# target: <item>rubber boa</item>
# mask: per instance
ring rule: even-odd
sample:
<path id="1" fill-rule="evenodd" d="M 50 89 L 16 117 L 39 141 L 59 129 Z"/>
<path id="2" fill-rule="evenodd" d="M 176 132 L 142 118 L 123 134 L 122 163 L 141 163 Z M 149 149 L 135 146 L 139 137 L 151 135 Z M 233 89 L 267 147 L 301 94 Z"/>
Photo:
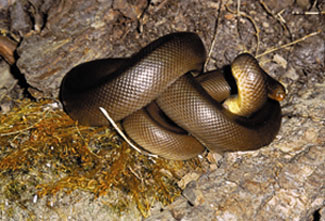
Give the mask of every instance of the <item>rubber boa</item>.
<path id="1" fill-rule="evenodd" d="M 213 152 L 222 153 L 226 151 L 251 150 L 259 148 L 270 143 L 277 134 L 281 124 L 281 110 L 279 102 L 285 95 L 285 88 L 261 69 L 255 58 L 248 54 L 242 54 L 235 58 L 230 67 L 230 71 L 217 71 L 201 74 L 206 57 L 206 53 L 203 43 L 196 33 L 180 32 L 164 36 L 151 43 L 129 58 L 103 59 L 87 62 L 74 67 L 64 78 L 61 85 L 60 97 L 67 113 L 81 124 L 95 126 L 107 125 L 108 123 L 98 108 L 103 107 L 115 121 L 121 121 L 122 127 L 130 138 L 143 148 L 155 154 L 169 159 L 182 160 L 189 159 L 203 152 L 206 148 Z M 199 74 L 197 78 L 192 73 Z"/>

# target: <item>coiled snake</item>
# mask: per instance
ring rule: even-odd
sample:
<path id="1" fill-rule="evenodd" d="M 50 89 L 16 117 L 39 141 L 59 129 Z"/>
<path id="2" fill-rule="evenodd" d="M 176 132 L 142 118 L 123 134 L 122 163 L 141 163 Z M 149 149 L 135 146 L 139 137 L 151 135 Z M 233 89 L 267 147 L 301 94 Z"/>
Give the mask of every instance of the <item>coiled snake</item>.
<path id="1" fill-rule="evenodd" d="M 279 101 L 285 97 L 285 90 L 282 85 L 263 71 L 258 64 L 255 58 L 248 54 L 241 54 L 231 63 L 231 71 L 215 71 L 198 75 L 194 77 L 191 73 L 201 73 L 206 57 L 204 45 L 196 34 L 188 32 L 168 34 L 153 42 L 131 57 L 123 59 L 102 59 L 81 64 L 72 69 L 63 79 L 60 94 L 65 109 L 72 119 L 77 120 L 82 124 L 96 126 L 109 124 L 107 120 L 100 111 L 98 107 L 103 107 L 115 121 L 121 121 L 122 126 L 128 136 L 136 143 L 150 152 L 169 159 L 183 160 L 191 158 L 203 152 L 205 147 L 214 152 L 220 152 L 242 150 L 252 150 L 268 144 L 272 141 L 278 132 L 281 122 L 281 111 Z"/>

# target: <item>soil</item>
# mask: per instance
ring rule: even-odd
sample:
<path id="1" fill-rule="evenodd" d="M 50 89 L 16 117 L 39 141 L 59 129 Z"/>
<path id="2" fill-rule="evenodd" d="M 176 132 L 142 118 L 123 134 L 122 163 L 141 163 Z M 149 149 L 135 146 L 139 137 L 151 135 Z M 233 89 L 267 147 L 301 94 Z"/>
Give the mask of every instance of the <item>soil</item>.
<path id="1" fill-rule="evenodd" d="M 172 32 L 189 31 L 197 33 L 202 39 L 208 52 L 206 71 L 222 67 L 230 63 L 240 53 L 249 52 L 257 58 L 264 70 L 284 84 L 287 91 L 287 98 L 281 103 L 283 115 L 282 127 L 273 144 L 256 151 L 228 153 L 223 156 L 211 155 L 205 174 L 191 176 L 184 188 L 182 196 L 169 206 L 163 206 L 158 203 L 150 210 L 151 215 L 147 220 L 194 220 L 198 217 L 203 220 L 325 220 L 325 167 L 325 17 L 325 0 L 313 0 L 235 1 L 191 0 L 187 1 L 159 0 L 32 0 L 16 0 L 10 1 L 0 0 L 0 29 L 5 40 L 0 40 L 0 100 L 1 114 L 8 113 L 17 104 L 16 100 L 21 100 L 27 97 L 35 101 L 45 98 L 49 98 L 57 101 L 62 78 L 72 68 L 81 63 L 100 58 L 130 56 L 149 43 L 159 37 Z M 4 220 L 36 219 L 67 220 L 93 220 L 144 219 L 137 209 L 131 209 L 126 213 L 116 215 L 99 200 L 94 200 L 91 194 L 79 190 L 69 195 L 58 195 L 61 204 L 56 204 L 55 208 L 47 205 L 45 198 L 35 202 L 30 198 L 23 211 L 19 204 L 11 208 L 11 212 L 1 208 L 0 217 Z M 0 204 L 6 209 L 13 199 L 4 199 Z M 35 216 L 30 216 L 32 210 Z"/>

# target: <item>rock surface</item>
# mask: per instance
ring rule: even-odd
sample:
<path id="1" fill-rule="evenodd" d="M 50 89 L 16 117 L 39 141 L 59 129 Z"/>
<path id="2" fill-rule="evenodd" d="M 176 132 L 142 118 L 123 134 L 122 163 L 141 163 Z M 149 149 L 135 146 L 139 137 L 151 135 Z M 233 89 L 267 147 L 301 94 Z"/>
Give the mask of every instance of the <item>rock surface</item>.
<path id="1" fill-rule="evenodd" d="M 316 15 L 294 15 L 292 11 L 325 11 L 325 4 L 316 0 L 317 5 L 311 5 L 304 1 L 298 1 L 297 5 L 291 0 L 283 1 L 279 4 L 262 4 L 263 0 L 242 2 L 239 17 L 237 13 L 237 1 L 227 1 L 221 3 L 210 0 L 171 1 L 167 0 L 135 1 L 118 0 L 112 1 L 87 0 L 53 1 L 34 1 L 34 13 L 26 12 L 26 8 L 31 8 L 29 1 L 23 1 L 23 5 L 9 6 L 4 4 L 3 10 L 11 10 L 11 30 L 23 39 L 19 46 L 17 67 L 24 76 L 30 88 L 39 92 L 33 96 L 57 98 L 61 79 L 71 68 L 80 63 L 104 57 L 123 57 L 131 55 L 153 40 L 165 34 L 178 31 L 195 31 L 202 38 L 209 53 L 208 70 L 230 63 L 235 56 L 241 52 L 247 50 L 256 55 L 269 49 L 283 45 L 313 33 L 318 32 L 313 36 L 290 46 L 259 57 L 262 66 L 270 74 L 283 82 L 287 89 L 288 96 L 282 104 L 283 110 L 283 124 L 278 136 L 272 144 L 257 151 L 229 153 L 224 155 L 216 164 L 211 164 L 209 172 L 188 183 L 181 196 L 173 203 L 165 208 L 159 205 L 152 209 L 151 217 L 145 220 L 198 220 L 244 220 L 318 220 L 324 220 L 325 196 L 325 35 L 325 16 L 320 14 Z M 36 213 L 37 219 L 52 220 L 66 219 L 71 220 L 130 220 L 142 220 L 140 213 L 136 210 L 118 217 L 105 207 L 103 198 L 95 200 L 89 194 L 82 192 L 75 192 L 68 196 L 58 196 L 54 209 L 47 205 L 46 199 L 41 199 L 30 205 Z M 16 221 L 23 217 L 18 207 L 11 218 Z M 15 13 L 24 9 L 23 20 L 15 20 Z M 27 18 L 26 14 L 35 18 L 41 14 L 41 20 Z"/>

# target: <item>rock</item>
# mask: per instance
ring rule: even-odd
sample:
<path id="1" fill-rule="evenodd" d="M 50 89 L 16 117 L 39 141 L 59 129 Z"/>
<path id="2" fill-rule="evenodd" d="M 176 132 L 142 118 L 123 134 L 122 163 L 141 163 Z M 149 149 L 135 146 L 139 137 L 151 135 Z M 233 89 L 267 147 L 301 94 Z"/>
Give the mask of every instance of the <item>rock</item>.
<path id="1" fill-rule="evenodd" d="M 68 1 L 63 4 L 63 2 L 50 10 L 46 26 L 41 33 L 35 33 L 25 38 L 18 49 L 18 53 L 20 57 L 17 64 L 21 72 L 25 74 L 27 82 L 33 87 L 44 93 L 43 96 L 56 94 L 56 98 L 62 77 L 70 69 L 77 64 L 104 56 L 113 47 L 106 42 L 110 38 L 116 39 L 121 36 L 112 35 L 113 31 L 113 24 L 109 23 L 117 18 L 115 12 L 111 10 L 112 1 L 108 1 L 101 3 L 95 3 L 95 1 L 88 1 L 82 4 L 78 1 Z"/>
<path id="2" fill-rule="evenodd" d="M 20 71 L 24 74 L 29 85 L 43 93 L 43 97 L 52 97 L 57 98 L 61 81 L 64 75 L 72 68 L 80 63 L 99 58 L 108 57 L 125 57 L 135 53 L 147 44 L 159 37 L 168 33 L 178 31 L 196 31 L 203 36 L 211 38 L 213 30 L 214 22 L 215 7 L 210 8 L 205 4 L 202 5 L 194 2 L 172 3 L 165 3 L 156 8 L 153 6 L 148 8 L 142 19 L 138 17 L 143 13 L 146 5 L 146 1 L 136 1 L 140 4 L 134 4 L 129 1 L 112 1 L 102 1 L 90 0 L 81 4 L 80 1 L 73 0 L 53 6 L 47 15 L 47 22 L 41 33 L 32 33 L 24 38 L 18 49 L 19 58 L 17 65 Z M 179 6 L 184 12 L 177 14 Z M 205 13 L 195 13 L 193 9 L 201 11 Z M 143 30 L 140 36 L 138 29 Z M 184 24 L 192 24 L 185 27 Z"/>
<path id="3" fill-rule="evenodd" d="M 273 61 L 280 65 L 282 68 L 286 69 L 287 67 L 287 61 L 281 56 L 277 54 L 275 54 L 273 58 Z"/>
<path id="4" fill-rule="evenodd" d="M 198 220 L 243 220 L 310 220 L 313 216 L 324 220 L 325 140 L 325 113 L 324 32 L 288 48 L 277 50 L 277 59 L 273 60 L 274 54 L 269 54 L 263 57 L 263 68 L 273 76 L 284 83 L 288 92 L 287 98 L 282 102 L 283 118 L 281 130 L 272 144 L 257 151 L 227 153 L 223 156 L 209 156 L 211 166 L 207 166 L 207 173 L 194 178 L 188 175 L 180 185 L 184 190 L 182 195 L 171 204 L 166 206 L 157 205 L 151 212 L 151 216 L 146 220 Z M 102 57 L 123 57 L 131 55 L 153 40 L 170 32 L 183 31 L 194 31 L 198 33 L 211 53 L 208 69 L 219 67 L 229 63 L 239 52 L 248 51 L 253 54 L 263 52 L 270 48 L 278 47 L 293 40 L 276 18 L 269 16 L 257 1 L 250 0 L 240 6 L 240 10 L 247 15 L 251 15 L 260 30 L 258 43 L 254 26 L 247 17 L 229 12 L 236 9 L 236 4 L 227 5 L 210 1 L 151 1 L 147 8 L 143 7 L 145 1 L 136 1 L 139 5 L 134 4 L 130 1 L 110 1 L 96 0 L 79 1 L 75 0 L 63 1 L 50 7 L 47 0 L 38 10 L 48 16 L 45 25 L 39 32 L 32 32 L 25 36 L 18 49 L 19 58 L 17 66 L 24 75 L 30 87 L 39 92 L 38 97 L 48 97 L 56 98 L 62 78 L 71 68 L 80 63 Z M 108 199 L 104 197 L 96 200 L 91 194 L 78 190 L 69 195 L 57 195 L 51 207 L 51 199 L 45 197 L 34 203 L 33 197 L 23 196 L 24 202 L 32 202 L 27 206 L 39 218 L 57 220 L 67 217 L 73 219 L 142 220 L 140 212 L 135 210 L 118 215 L 109 210 L 105 203 Z M 282 14 L 294 39 L 300 38 L 324 26 L 324 20 L 319 17 L 294 16 L 289 13 Z M 283 9 L 294 11 L 293 0 L 288 1 L 269 1 L 268 5 L 275 13 Z M 28 217 L 26 210 L 16 207 L 11 214 L 11 218 Z M 324 10 L 324 4 L 319 2 L 320 10 Z M 8 200 L 4 204 L 15 203 Z"/>
<path id="5" fill-rule="evenodd" d="M 147 1 L 145 0 L 128 1 L 126 0 L 116 0 L 118 1 L 114 1 L 113 8 L 119 11 L 125 16 L 131 19 L 132 20 L 139 19 L 147 5 Z"/>
<path id="6" fill-rule="evenodd" d="M 16 32 L 22 35 L 23 35 L 29 32 L 32 28 L 32 23 L 31 19 L 28 14 L 26 10 L 26 9 L 28 6 L 28 2 L 24 0 L 20 0 L 22 1 L 16 1 L 12 6 L 10 12 L 11 25 L 10 25 L 13 32 Z"/>
<path id="7" fill-rule="evenodd" d="M 287 160 L 285 155 L 276 150 L 270 155 L 269 151 L 265 150 L 258 156 L 251 158 L 246 154 L 242 155 L 235 154 L 237 157 L 233 158 L 229 155 L 225 158 L 221 167 L 226 166 L 227 171 L 222 170 L 221 174 L 218 169 L 203 176 L 196 182 L 190 183 L 184 191 L 185 198 L 181 198 L 166 208 L 179 216 L 173 218 L 180 220 L 194 220 L 198 217 L 202 220 L 283 220 L 306 220 L 315 211 L 322 207 L 325 202 L 325 196 L 323 182 L 325 179 L 324 156 L 324 146 L 314 146 L 298 156 L 294 156 Z M 171 215 L 164 210 L 160 217 L 163 220 Z M 191 206 L 177 208 L 181 204 L 185 204 L 188 200 Z M 235 164 L 238 156 L 242 161 L 236 168 Z M 225 165 L 231 163 L 232 167 Z M 164 217 L 162 214 L 168 214 Z"/>
<path id="8" fill-rule="evenodd" d="M 192 181 L 196 181 L 200 176 L 200 174 L 196 172 L 191 172 L 193 173 L 189 173 L 187 174 L 177 183 L 180 188 L 183 189 Z"/>
<path id="9" fill-rule="evenodd" d="M 6 62 L 2 61 L 0 61 L 0 103 L 9 92 L 14 88 L 17 83 L 17 81 L 14 77 L 11 72 L 10 67 Z M 6 106 L 1 106 L 1 110 L 4 112 L 8 111 L 9 110 L 7 106 L 5 105 Z"/>

